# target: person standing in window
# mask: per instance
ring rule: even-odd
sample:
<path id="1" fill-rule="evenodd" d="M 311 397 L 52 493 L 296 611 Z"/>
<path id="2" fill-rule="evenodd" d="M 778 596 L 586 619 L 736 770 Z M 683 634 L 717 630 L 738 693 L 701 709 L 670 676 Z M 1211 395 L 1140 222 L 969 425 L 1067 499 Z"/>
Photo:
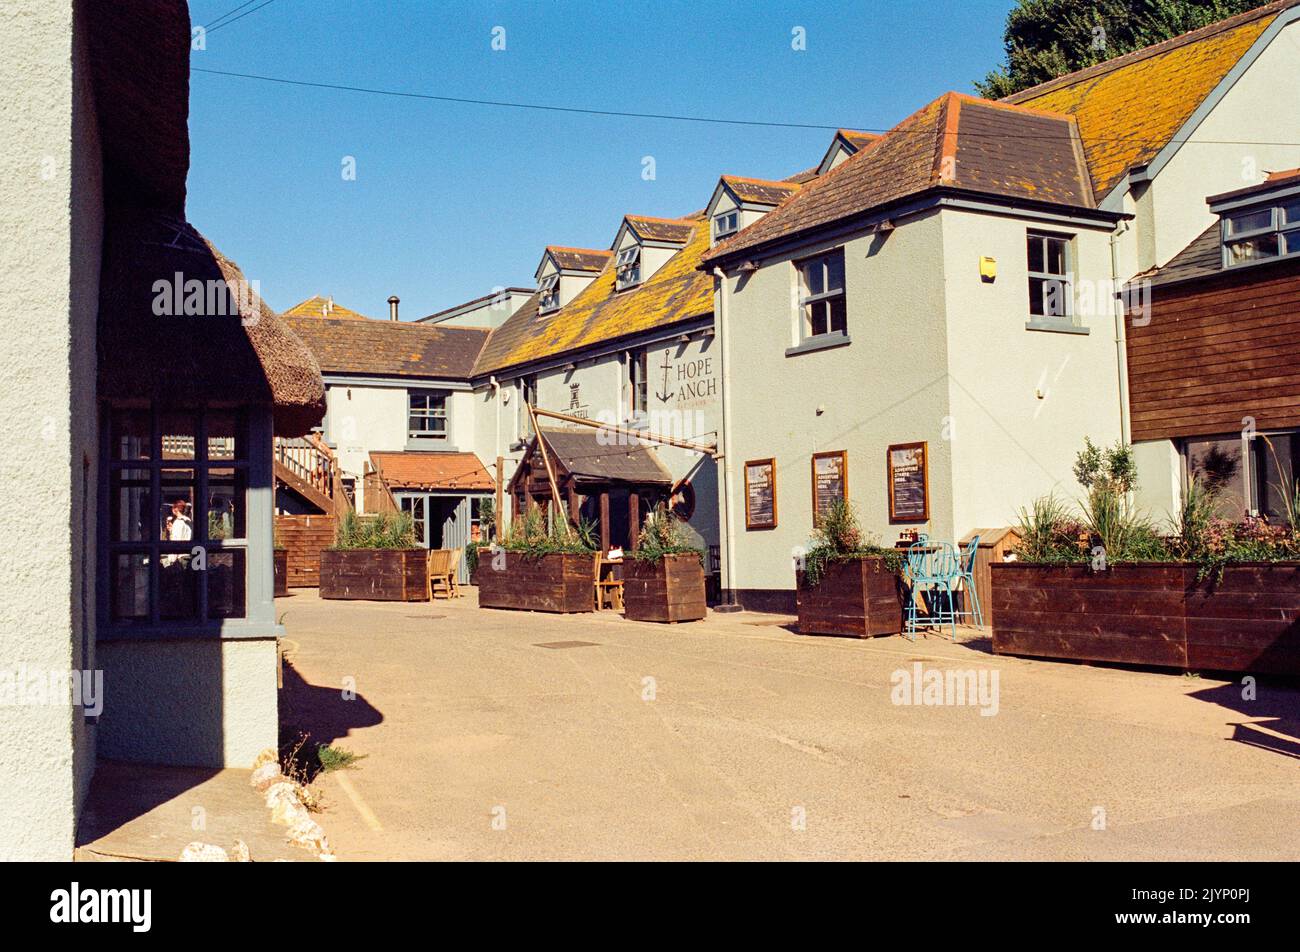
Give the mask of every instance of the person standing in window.
<path id="1" fill-rule="evenodd" d="M 173 501 L 170 514 L 166 521 L 164 529 L 166 540 L 174 542 L 191 541 L 193 537 L 192 521 L 186 512 L 188 501 L 183 497 L 176 497 Z M 181 556 L 170 554 L 161 558 L 161 565 L 169 566 L 180 560 Z"/>

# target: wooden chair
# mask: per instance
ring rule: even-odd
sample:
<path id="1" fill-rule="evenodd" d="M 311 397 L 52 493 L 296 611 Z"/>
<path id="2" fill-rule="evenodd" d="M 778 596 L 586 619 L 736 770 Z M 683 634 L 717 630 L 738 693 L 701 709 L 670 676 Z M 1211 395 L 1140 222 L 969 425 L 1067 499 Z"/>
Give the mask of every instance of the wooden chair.
<path id="1" fill-rule="evenodd" d="M 616 569 L 622 562 L 607 560 L 601 552 L 596 552 L 594 559 L 594 587 L 595 609 L 601 611 L 611 609 L 622 612 L 623 608 L 623 581 L 615 576 Z"/>
<path id="2" fill-rule="evenodd" d="M 438 597 L 451 598 L 455 596 L 455 567 L 452 559 L 454 550 L 435 549 L 428 552 L 427 591 L 430 602 Z"/>

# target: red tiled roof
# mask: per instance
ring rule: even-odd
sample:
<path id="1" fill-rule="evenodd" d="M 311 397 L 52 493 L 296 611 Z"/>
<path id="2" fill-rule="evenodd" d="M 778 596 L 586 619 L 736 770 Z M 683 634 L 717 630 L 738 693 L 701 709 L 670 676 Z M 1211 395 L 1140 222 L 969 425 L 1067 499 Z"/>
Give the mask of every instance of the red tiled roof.
<path id="1" fill-rule="evenodd" d="M 468 452 L 387 452 L 371 451 L 370 456 L 372 464 L 382 475 L 390 489 L 405 490 L 495 490 L 495 482 L 477 456 Z"/>
<path id="2" fill-rule="evenodd" d="M 730 175 L 722 175 L 721 180 L 740 201 L 766 205 L 777 205 L 799 190 L 799 184 L 791 182 L 775 181 Z"/>
<path id="3" fill-rule="evenodd" d="M 662 241 L 674 243 L 684 243 L 691 237 L 695 222 L 683 219 L 673 219 L 628 215 L 624 220 L 641 240 Z"/>
<path id="4" fill-rule="evenodd" d="M 1088 208 L 1095 205 L 1075 124 L 1072 117 L 988 101 L 951 92 L 930 103 L 830 171 L 811 181 L 781 206 L 707 253 L 704 264 L 766 243 L 800 234 L 941 186 L 968 190 L 995 196 Z"/>
<path id="5" fill-rule="evenodd" d="M 584 249 L 555 246 L 547 246 L 546 251 L 553 259 L 557 267 L 563 270 L 571 270 L 589 272 L 599 272 L 605 265 L 613 253 L 606 249 Z"/>

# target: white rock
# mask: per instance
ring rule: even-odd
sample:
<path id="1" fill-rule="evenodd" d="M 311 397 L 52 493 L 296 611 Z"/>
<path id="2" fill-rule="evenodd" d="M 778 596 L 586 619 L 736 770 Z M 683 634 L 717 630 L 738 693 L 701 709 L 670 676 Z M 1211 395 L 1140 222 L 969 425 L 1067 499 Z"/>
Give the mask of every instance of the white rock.
<path id="1" fill-rule="evenodd" d="M 179 862 L 230 862 L 227 852 L 219 846 L 195 841 L 186 845 L 179 858 Z"/>
<path id="2" fill-rule="evenodd" d="M 253 771 L 250 778 L 250 785 L 260 792 L 266 791 L 271 785 L 285 780 L 280 771 L 278 763 L 266 763 Z"/>
<path id="3" fill-rule="evenodd" d="M 233 845 L 229 853 L 229 857 L 232 862 L 251 862 L 251 855 L 248 846 L 241 840 L 236 840 Z"/>

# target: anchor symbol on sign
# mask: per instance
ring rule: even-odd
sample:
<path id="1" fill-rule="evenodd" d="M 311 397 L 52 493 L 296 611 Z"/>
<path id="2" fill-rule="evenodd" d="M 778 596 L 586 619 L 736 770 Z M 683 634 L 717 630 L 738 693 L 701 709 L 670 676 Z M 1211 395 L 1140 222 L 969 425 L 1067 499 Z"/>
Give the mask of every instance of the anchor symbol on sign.
<path id="1" fill-rule="evenodd" d="M 670 373 L 671 369 L 670 352 L 666 349 L 664 352 L 664 360 L 662 367 L 664 373 L 663 380 L 663 392 L 656 392 L 655 396 L 662 402 L 667 403 L 673 396 L 669 384 Z"/>

